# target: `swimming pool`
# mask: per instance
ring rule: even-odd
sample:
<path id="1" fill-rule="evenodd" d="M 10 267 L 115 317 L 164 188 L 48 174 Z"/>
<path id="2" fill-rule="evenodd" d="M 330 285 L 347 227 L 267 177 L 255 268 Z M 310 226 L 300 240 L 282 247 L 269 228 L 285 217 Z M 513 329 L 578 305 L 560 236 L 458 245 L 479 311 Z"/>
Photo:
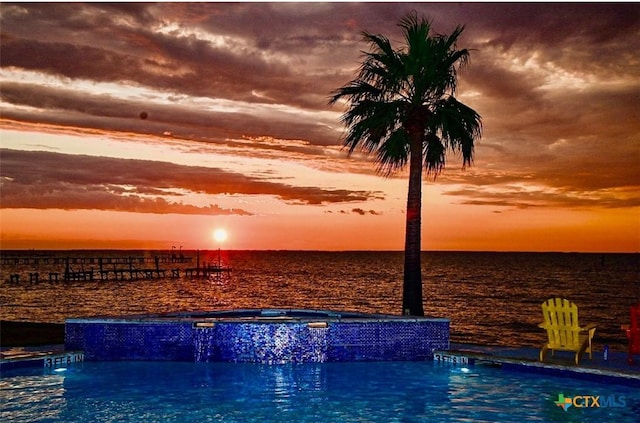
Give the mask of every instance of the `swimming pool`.
<path id="1" fill-rule="evenodd" d="M 634 422 L 640 414 L 640 390 L 621 385 L 595 383 L 549 376 L 536 376 L 484 366 L 465 367 L 431 361 L 413 362 L 294 363 L 275 365 L 253 363 L 117 361 L 76 363 L 65 370 L 32 370 L 5 374 L 0 381 L 1 404 L 0 421 L 13 422 L 215 422 L 493 422 Z M 566 410 L 556 405 L 560 395 L 574 402 Z M 599 397 L 598 407 L 594 406 L 592 397 Z"/>

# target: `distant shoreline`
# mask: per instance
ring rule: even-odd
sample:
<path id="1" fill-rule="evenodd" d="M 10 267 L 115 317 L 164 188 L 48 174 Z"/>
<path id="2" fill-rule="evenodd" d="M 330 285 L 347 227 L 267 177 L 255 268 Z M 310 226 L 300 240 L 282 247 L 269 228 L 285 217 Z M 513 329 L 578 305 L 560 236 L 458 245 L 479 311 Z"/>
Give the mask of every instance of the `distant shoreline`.
<path id="1" fill-rule="evenodd" d="M 33 346 L 63 344 L 64 342 L 65 324 L 49 323 L 23 322 L 2 320 L 0 323 L 0 347 Z"/>

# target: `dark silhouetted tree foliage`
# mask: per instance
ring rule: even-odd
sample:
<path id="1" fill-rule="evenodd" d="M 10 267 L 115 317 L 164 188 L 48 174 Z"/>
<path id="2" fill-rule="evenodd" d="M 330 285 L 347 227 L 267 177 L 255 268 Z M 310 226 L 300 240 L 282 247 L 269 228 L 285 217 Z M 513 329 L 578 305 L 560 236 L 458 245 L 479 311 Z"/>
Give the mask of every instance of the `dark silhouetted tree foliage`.
<path id="1" fill-rule="evenodd" d="M 413 12 L 399 22 L 406 45 L 396 50 L 385 36 L 363 32 L 364 40 L 370 44 L 370 52 L 366 53 L 357 78 L 331 93 L 330 105 L 342 99 L 347 101 L 348 107 L 341 120 L 347 128 L 344 144 L 350 154 L 357 150 L 376 155 L 379 173 L 387 177 L 409 166 L 409 184 L 407 202 L 402 314 L 424 316 L 421 269 L 421 193 L 423 169 L 435 179 L 445 166 L 447 152 L 459 153 L 463 167 L 472 164 L 475 140 L 480 138 L 482 130 L 481 116 L 455 98 L 459 70 L 468 63 L 470 52 L 465 49 L 457 50 L 456 43 L 465 27 L 459 26 L 449 35 L 432 33 L 431 21 Z"/>

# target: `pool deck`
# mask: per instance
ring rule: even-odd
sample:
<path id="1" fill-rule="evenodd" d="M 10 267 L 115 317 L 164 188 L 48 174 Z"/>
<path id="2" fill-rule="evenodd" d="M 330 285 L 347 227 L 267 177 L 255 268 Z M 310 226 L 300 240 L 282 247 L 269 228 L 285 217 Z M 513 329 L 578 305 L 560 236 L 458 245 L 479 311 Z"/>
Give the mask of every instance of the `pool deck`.
<path id="1" fill-rule="evenodd" d="M 591 360 L 587 353 L 583 354 L 578 366 L 574 362 L 574 353 L 568 352 L 556 352 L 553 356 L 548 352 L 544 362 L 538 361 L 539 349 L 530 347 L 515 348 L 511 347 L 451 343 L 449 350 L 440 352 L 441 356 L 446 355 L 451 359 L 455 357 L 460 361 L 468 361 L 475 365 L 488 365 L 510 370 L 552 375 L 609 383 L 622 383 L 627 385 L 640 387 L 640 358 L 636 354 L 634 364 L 629 364 L 627 360 L 628 356 L 626 352 L 609 352 L 608 360 L 604 360 L 602 351 L 594 351 Z"/>
<path id="2" fill-rule="evenodd" d="M 487 365 L 511 370 L 553 375 L 605 382 L 620 383 L 640 387 L 640 357 L 636 357 L 636 362 L 631 366 L 627 361 L 627 352 L 610 352 L 608 360 L 604 360 L 602 352 L 593 352 L 593 358 L 589 359 L 588 354 L 584 354 L 578 366 L 573 363 L 573 354 L 566 352 L 558 352 L 552 357 L 550 352 L 543 363 L 538 361 L 538 349 L 529 347 L 520 348 L 451 343 L 448 351 L 436 351 L 444 361 L 455 362 L 460 364 Z M 81 351 L 66 351 L 64 344 L 22 347 L 5 347 L 0 349 L 0 369 L 28 367 L 56 367 L 72 361 L 81 361 Z"/>

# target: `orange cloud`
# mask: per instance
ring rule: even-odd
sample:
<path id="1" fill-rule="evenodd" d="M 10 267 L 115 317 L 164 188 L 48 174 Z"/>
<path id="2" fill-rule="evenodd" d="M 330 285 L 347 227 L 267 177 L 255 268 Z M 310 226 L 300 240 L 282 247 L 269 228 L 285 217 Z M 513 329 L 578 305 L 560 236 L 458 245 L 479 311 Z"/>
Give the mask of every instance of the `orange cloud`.
<path id="1" fill-rule="evenodd" d="M 252 213 L 239 209 L 223 209 L 215 205 L 203 207 L 169 201 L 162 197 L 179 197 L 183 191 L 213 195 L 220 194 L 273 195 L 288 203 L 295 204 L 323 204 L 362 201 L 372 198 L 381 198 L 381 193 L 362 191 L 301 186 L 272 182 L 219 169 L 178 165 L 172 163 L 88 156 L 70 155 L 47 152 L 31 152 L 2 149 L 1 153 L 2 165 L 0 176 L 2 183 L 1 199 L 3 208 L 32 208 L 89 209 L 131 211 L 140 213 L 225 214 L 247 215 Z"/>

